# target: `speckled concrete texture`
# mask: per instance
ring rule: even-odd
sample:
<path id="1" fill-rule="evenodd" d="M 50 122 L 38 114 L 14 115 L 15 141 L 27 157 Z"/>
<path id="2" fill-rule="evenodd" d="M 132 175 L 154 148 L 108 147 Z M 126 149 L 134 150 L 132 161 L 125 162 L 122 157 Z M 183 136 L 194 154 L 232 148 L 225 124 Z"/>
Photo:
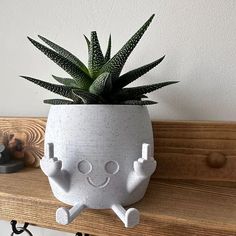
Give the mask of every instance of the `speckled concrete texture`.
<path id="1" fill-rule="evenodd" d="M 46 128 L 45 139 L 45 156 L 41 161 L 41 167 L 44 172 L 49 178 L 50 184 L 55 197 L 61 201 L 74 206 L 71 210 L 61 209 L 57 210 L 57 219 L 59 223 L 66 224 L 70 222 L 74 217 L 70 217 L 72 210 L 76 215 L 85 208 L 90 208 L 101 209 L 105 208 L 120 209 L 120 207 L 114 207 L 114 205 L 127 206 L 141 199 L 145 193 L 151 174 L 155 171 L 156 163 L 153 157 L 153 136 L 150 118 L 146 106 L 114 105 L 58 105 L 51 107 Z M 124 215 L 123 220 L 125 224 L 133 221 L 129 217 Z M 133 216 L 137 218 L 136 213 L 130 211 Z"/>

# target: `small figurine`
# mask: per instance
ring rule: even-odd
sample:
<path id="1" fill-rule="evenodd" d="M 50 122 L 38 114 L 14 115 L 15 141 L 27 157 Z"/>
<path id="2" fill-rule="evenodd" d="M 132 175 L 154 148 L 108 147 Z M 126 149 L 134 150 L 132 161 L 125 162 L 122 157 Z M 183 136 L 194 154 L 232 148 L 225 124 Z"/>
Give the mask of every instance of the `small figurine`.
<path id="1" fill-rule="evenodd" d="M 65 225 L 68 224 L 78 216 L 82 210 L 87 208 L 100 209 L 110 208 L 115 212 L 118 217 L 122 220 L 126 227 L 133 227 L 139 223 L 139 211 L 134 208 L 124 209 L 122 205 L 129 205 L 134 202 L 144 194 L 144 190 L 139 186 L 145 184 L 147 185 L 150 177 L 156 169 L 156 162 L 150 153 L 150 145 L 145 142 L 142 146 L 142 157 L 134 161 L 132 170 L 128 170 L 127 167 L 114 160 L 106 158 L 106 160 L 95 160 L 91 158 L 84 160 L 80 160 L 72 166 L 65 166 L 63 162 L 54 156 L 54 148 L 53 143 L 47 143 L 46 157 L 43 157 L 40 164 L 43 171 L 49 178 L 50 184 L 55 184 L 58 186 L 58 190 L 54 191 L 55 196 L 56 194 L 62 191 L 64 196 L 68 196 L 69 201 L 65 202 L 71 205 L 73 202 L 73 207 L 69 209 L 61 207 L 56 211 L 56 221 L 61 224 Z M 75 176 L 78 176 L 76 183 L 75 181 Z M 130 173 L 126 176 L 127 170 Z M 72 171 L 76 167 L 76 172 Z M 125 188 L 119 186 L 125 186 Z"/>
<path id="2" fill-rule="evenodd" d="M 12 159 L 9 154 L 4 144 L 0 144 L 0 173 L 9 173 L 16 172 L 23 168 L 24 166 L 24 165 L 23 161 L 17 160 Z"/>

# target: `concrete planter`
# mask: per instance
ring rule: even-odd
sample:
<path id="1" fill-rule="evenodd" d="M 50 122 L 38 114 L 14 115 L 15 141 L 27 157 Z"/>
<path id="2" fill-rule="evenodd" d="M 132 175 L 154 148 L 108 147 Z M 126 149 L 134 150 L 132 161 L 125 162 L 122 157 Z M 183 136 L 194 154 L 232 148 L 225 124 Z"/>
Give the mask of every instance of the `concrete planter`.
<path id="1" fill-rule="evenodd" d="M 153 136 L 151 123 L 146 106 L 110 105 L 57 105 L 51 107 L 48 118 L 45 137 L 45 156 L 41 161 L 41 167 L 43 171 L 48 177 L 54 196 L 61 201 L 65 203 L 73 206 L 71 209 L 59 208 L 56 213 L 56 219 L 58 223 L 67 224 L 71 222 L 83 209 L 87 208 L 100 209 L 111 208 L 124 223 L 126 227 L 132 227 L 139 223 L 139 213 L 137 209 L 131 208 L 126 211 L 123 207 L 139 201 L 144 196 L 151 174 L 155 171 L 156 163 L 153 157 Z"/>

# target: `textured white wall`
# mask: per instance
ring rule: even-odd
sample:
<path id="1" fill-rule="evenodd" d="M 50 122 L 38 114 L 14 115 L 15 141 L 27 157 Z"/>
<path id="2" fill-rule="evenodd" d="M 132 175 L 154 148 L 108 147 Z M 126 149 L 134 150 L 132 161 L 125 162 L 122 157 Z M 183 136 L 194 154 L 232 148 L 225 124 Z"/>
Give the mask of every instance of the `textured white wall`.
<path id="1" fill-rule="evenodd" d="M 65 1 L 55 0 L 43 0 L 39 1 L 33 0 L 0 0 L 0 71 L 1 75 L 0 96 L 0 116 L 46 116 L 49 106 L 43 104 L 42 99 L 54 97 L 51 93 L 44 90 L 19 78 L 18 75 L 28 75 L 51 81 L 50 74 L 64 75 L 63 71 L 49 60 L 26 40 L 27 35 L 34 37 L 41 34 L 58 43 L 80 56 L 83 61 L 87 61 L 87 49 L 82 34 L 89 35 L 90 30 L 97 30 L 104 49 L 110 32 L 113 37 L 113 53 L 117 51 L 136 30 L 152 13 L 156 13 L 153 23 L 127 62 L 124 71 L 140 66 L 166 54 L 167 56 L 160 66 L 147 74 L 135 84 L 151 83 L 168 80 L 180 80 L 181 83 L 149 95 L 153 99 L 159 101 L 159 105 L 149 107 L 152 119 L 173 119 L 236 120 L 236 13 L 236 0 L 230 0 L 138 0 L 69 0 Z"/>
<path id="2" fill-rule="evenodd" d="M 96 0 L 69 0 L 65 1 L 53 0 L 26 0 L 22 1 L 12 0 L 0 0 L 0 70 L 1 76 L 0 115 L 35 116 L 46 116 L 50 106 L 42 104 L 42 99 L 54 97 L 54 95 L 18 77 L 20 74 L 33 76 L 50 81 L 54 81 L 50 78 L 50 74 L 64 75 L 63 71 L 29 43 L 25 36 L 29 35 L 36 38 L 37 34 L 41 34 L 59 43 L 78 55 L 82 60 L 87 61 L 87 50 L 83 36 L 84 32 L 87 36 L 91 30 L 97 30 L 104 49 L 106 45 L 108 35 L 111 31 L 113 38 L 113 53 L 117 51 L 123 44 L 152 13 L 156 13 L 153 23 L 126 64 L 124 71 L 134 68 L 151 61 L 166 54 L 167 56 L 160 66 L 147 74 L 135 84 L 151 83 L 168 80 L 181 80 L 179 84 L 165 88 L 158 92 L 150 94 L 151 98 L 158 101 L 159 105 L 149 107 L 152 119 L 181 119 L 232 120 L 236 119 L 236 21 L 236 0 L 230 0 L 158 0 Z"/>

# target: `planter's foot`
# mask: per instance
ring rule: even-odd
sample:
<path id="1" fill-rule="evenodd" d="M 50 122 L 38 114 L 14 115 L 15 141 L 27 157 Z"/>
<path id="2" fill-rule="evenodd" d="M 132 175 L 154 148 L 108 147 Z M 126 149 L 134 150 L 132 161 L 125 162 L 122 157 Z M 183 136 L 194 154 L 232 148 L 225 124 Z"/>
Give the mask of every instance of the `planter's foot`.
<path id="1" fill-rule="evenodd" d="M 62 207 L 57 209 L 56 214 L 56 219 L 57 223 L 64 225 L 66 225 L 73 221 L 80 213 L 86 206 L 82 204 L 77 204 L 70 209 L 69 209 Z"/>
<path id="2" fill-rule="evenodd" d="M 117 204 L 116 204 L 112 206 L 112 209 L 116 214 L 123 222 L 125 225 L 125 227 L 127 227 L 131 228 L 135 226 L 139 223 L 140 215 L 139 211 L 138 210 L 134 208 L 130 208 L 126 211 L 121 205 Z"/>
<path id="3" fill-rule="evenodd" d="M 126 211 L 125 216 L 125 227 L 132 227 L 136 226 L 139 222 L 140 216 L 140 214 L 138 210 L 134 208 L 130 208 Z"/>
<path id="4" fill-rule="evenodd" d="M 62 208 L 58 208 L 56 212 L 56 219 L 57 223 L 64 225 L 71 223 L 69 222 L 70 216 L 69 218 L 70 213 L 69 215 L 69 210 L 65 208 L 61 207 Z"/>

